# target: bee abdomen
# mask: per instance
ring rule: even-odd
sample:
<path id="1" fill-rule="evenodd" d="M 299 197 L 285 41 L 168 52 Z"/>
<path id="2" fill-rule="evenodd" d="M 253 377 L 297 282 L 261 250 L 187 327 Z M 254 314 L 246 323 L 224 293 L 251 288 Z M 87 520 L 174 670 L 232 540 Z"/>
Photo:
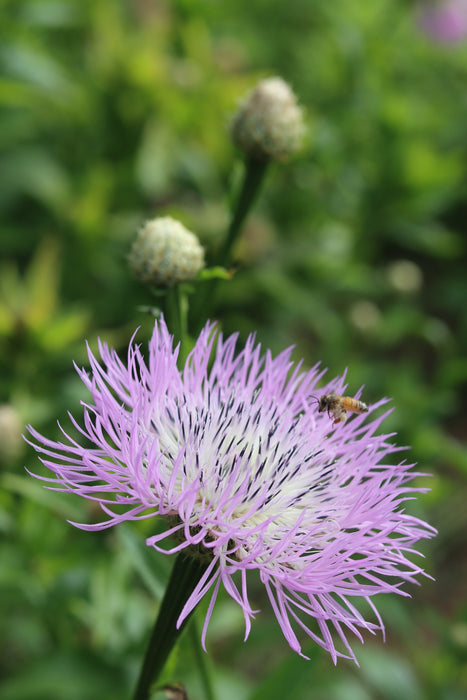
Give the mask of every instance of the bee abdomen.
<path id="1" fill-rule="evenodd" d="M 351 399 L 351 400 L 353 404 L 348 410 L 352 410 L 359 413 L 364 413 L 368 412 L 368 406 L 363 402 L 359 400 L 353 399 Z"/>

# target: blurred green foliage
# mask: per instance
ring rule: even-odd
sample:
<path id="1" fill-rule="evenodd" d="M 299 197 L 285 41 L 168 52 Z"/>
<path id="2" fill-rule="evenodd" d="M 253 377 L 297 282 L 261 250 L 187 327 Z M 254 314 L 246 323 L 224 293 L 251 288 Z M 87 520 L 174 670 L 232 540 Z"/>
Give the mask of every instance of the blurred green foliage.
<path id="1" fill-rule="evenodd" d="M 344 662 L 334 669 L 328 656 L 310 645 L 311 663 L 290 653 L 258 586 L 254 602 L 264 609 L 244 645 L 240 612 L 225 598 L 217 606 L 208 640 L 219 698 L 353 700 L 403 697 L 458 700 L 467 694 L 466 511 L 467 318 L 466 253 L 467 174 L 467 45 L 438 46 L 419 33 L 412 4 L 401 1 L 315 0 L 216 2 L 212 0 L 4 0 L 0 9 L 0 211 L 0 376 L 0 530 L 3 542 L 0 569 L 0 700 L 102 700 L 129 697 L 171 561 L 160 561 L 143 546 L 148 522 L 97 534 L 81 533 L 64 521 L 96 517 L 91 508 L 69 496 L 48 492 L 24 472 L 23 465 L 38 467 L 18 435 L 26 422 L 57 436 L 56 422 L 86 399 L 71 362 L 86 363 L 84 338 L 95 348 L 97 335 L 122 350 L 138 324 L 141 340 L 149 336 L 153 320 L 138 309 L 155 301 L 128 273 L 126 257 L 137 228 L 149 216 L 171 214 L 196 231 L 208 249 L 224 234 L 232 189 L 238 176 L 238 158 L 227 136 L 227 123 L 240 97 L 261 77 L 279 74 L 291 83 L 308 113 L 309 136 L 305 151 L 291 163 L 271 168 L 265 188 L 235 253 L 239 264 L 232 280 L 223 282 L 216 314 L 226 331 L 257 332 L 262 343 L 276 352 L 293 343 L 309 365 L 320 359 L 333 376 L 348 367 L 349 392 L 365 383 L 365 401 L 391 395 L 396 409 L 386 423 L 402 444 L 413 445 L 409 458 L 436 476 L 428 481 L 433 490 L 411 509 L 439 527 L 439 537 L 426 549 L 426 569 L 438 579 L 413 592 L 415 601 L 386 599 L 378 603 L 388 624 L 387 644 L 369 638 L 358 652 L 360 670 Z M 189 687 L 192 700 L 203 696 L 187 637 L 170 670 Z"/>

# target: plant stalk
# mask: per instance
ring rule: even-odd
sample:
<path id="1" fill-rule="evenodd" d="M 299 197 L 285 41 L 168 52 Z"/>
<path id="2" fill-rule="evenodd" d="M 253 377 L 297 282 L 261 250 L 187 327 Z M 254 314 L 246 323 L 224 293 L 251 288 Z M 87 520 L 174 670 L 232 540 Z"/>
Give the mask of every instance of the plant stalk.
<path id="1" fill-rule="evenodd" d="M 176 624 L 184 605 L 207 569 L 208 563 L 195 558 L 187 557 L 183 552 L 178 555 L 172 570 L 148 645 L 135 692 L 132 700 L 149 700 L 151 687 L 159 677 L 171 652 L 190 618 L 192 613 L 185 619 L 181 626 L 177 629 Z"/>
<path id="2" fill-rule="evenodd" d="M 245 161 L 245 171 L 242 184 L 228 229 L 224 244 L 221 249 L 219 256 L 218 264 L 228 266 L 231 261 L 231 253 L 234 245 L 237 240 L 244 222 L 258 194 L 270 160 L 255 160 L 250 158 Z"/>

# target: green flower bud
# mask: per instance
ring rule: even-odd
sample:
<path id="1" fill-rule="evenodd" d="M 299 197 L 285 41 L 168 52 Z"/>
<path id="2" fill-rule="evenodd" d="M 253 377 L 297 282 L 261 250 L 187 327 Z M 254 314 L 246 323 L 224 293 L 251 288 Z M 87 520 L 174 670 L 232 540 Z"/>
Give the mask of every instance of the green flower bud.
<path id="1" fill-rule="evenodd" d="M 231 133 L 234 143 L 251 158 L 259 160 L 273 159 L 278 160 L 284 160 L 299 149 L 302 143 L 304 132 L 303 110 L 298 106 L 296 97 L 289 85 L 282 79 L 278 77 L 273 77 L 260 82 L 253 91 L 249 93 L 234 117 L 231 126 Z"/>
<path id="2" fill-rule="evenodd" d="M 0 404 L 0 463 L 6 463 L 18 457 L 22 450 L 24 443 L 21 436 L 22 430 L 22 422 L 18 413 L 12 405 L 8 404 Z"/>
<path id="3" fill-rule="evenodd" d="M 194 279 L 204 265 L 204 252 L 197 237 L 178 221 L 170 217 L 159 217 L 146 222 L 139 232 L 133 244 L 129 257 L 130 267 L 137 278 L 145 283 L 156 286 L 172 286 L 178 283 Z"/>

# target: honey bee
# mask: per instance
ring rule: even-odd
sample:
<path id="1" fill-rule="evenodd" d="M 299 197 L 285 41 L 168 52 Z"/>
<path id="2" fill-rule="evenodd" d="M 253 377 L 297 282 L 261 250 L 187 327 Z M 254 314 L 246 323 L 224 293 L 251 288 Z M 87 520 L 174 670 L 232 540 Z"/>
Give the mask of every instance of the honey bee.
<path id="1" fill-rule="evenodd" d="M 332 394 L 322 395 L 318 400 L 318 411 L 321 413 L 327 410 L 329 418 L 333 419 L 333 426 L 346 420 L 347 412 L 364 413 L 368 412 L 368 406 L 361 401 L 353 398 L 331 393 Z"/>

